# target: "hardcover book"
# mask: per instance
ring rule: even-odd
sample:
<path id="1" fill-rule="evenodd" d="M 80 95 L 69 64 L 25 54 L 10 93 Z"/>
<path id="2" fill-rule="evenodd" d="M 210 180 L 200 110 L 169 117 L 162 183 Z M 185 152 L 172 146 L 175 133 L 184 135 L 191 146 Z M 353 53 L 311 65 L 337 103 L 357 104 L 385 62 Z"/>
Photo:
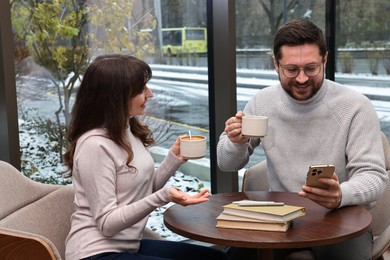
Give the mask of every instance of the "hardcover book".
<path id="1" fill-rule="evenodd" d="M 288 205 L 284 204 L 283 206 L 240 206 L 236 204 L 233 203 L 222 206 L 224 207 L 223 213 L 236 216 L 247 218 L 260 220 L 270 222 L 274 222 L 285 223 L 292 220 L 305 215 L 305 209 L 304 207 Z"/>
<path id="2" fill-rule="evenodd" d="M 232 215 L 221 213 L 217 218 L 217 222 L 216 227 L 221 228 L 243 229 L 252 230 L 271 231 L 284 232 L 288 230 L 292 223 L 292 221 L 282 222 L 270 222 L 264 221 L 248 218 L 244 218 Z"/>

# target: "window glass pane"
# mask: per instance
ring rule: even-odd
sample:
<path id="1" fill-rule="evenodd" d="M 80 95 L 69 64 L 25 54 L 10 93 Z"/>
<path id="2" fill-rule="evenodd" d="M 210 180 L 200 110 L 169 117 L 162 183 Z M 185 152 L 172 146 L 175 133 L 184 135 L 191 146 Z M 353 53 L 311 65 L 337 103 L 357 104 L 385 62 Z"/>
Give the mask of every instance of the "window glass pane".
<path id="1" fill-rule="evenodd" d="M 108 0 L 98 1 L 13 1 L 11 12 L 16 48 L 15 58 L 20 132 L 20 142 L 23 173 L 33 179 L 44 182 L 68 184 L 70 180 L 61 176 L 65 168 L 62 159 L 67 143 L 65 139 L 77 90 L 85 70 L 90 62 L 99 55 L 110 53 L 120 53 L 135 56 L 144 60 L 152 67 L 153 77 L 147 86 L 154 92 L 154 98 L 148 101 L 145 115 L 141 119 L 152 128 L 157 145 L 150 149 L 157 165 L 163 159 L 178 136 L 186 134 L 204 135 L 209 141 L 207 59 L 206 0 L 191 1 L 145 0 L 121 0 L 113 2 Z M 191 183 L 176 183 L 172 180 L 168 185 L 175 185 L 187 192 L 197 191 L 203 187 L 210 187 L 209 147 L 206 158 L 190 160 L 181 167 L 179 172 L 197 178 Z"/>
<path id="2" fill-rule="evenodd" d="M 182 31 L 178 29 L 164 29 L 162 30 L 163 40 L 163 46 L 172 45 L 174 46 L 178 46 L 182 45 Z"/>
<path id="3" fill-rule="evenodd" d="M 390 82 L 389 58 L 390 48 L 390 25 L 386 13 L 390 6 L 389 2 L 384 0 L 375 0 L 370 2 L 362 1 L 337 1 L 336 12 L 336 67 L 335 80 L 364 94 L 372 101 L 380 120 L 382 130 L 388 137 L 390 136 L 389 117 L 390 116 L 388 87 Z M 272 42 L 276 29 L 286 21 L 296 18 L 305 18 L 315 22 L 325 33 L 325 1 L 261 1 L 262 3 L 251 1 L 236 1 L 237 70 L 237 109 L 242 110 L 247 101 L 261 88 L 277 83 L 278 79 L 272 63 Z M 264 158 L 262 149 L 256 149 L 247 167 L 251 166 Z"/>
<path id="4" fill-rule="evenodd" d="M 335 81 L 345 84 L 363 93 L 370 98 L 378 114 L 383 132 L 390 138 L 390 111 L 389 107 L 390 97 L 389 87 L 390 83 L 390 22 L 388 18 L 388 11 L 390 7 L 389 1 L 383 0 L 363 1 L 360 0 L 356 1 L 340 1 L 337 6 L 336 39 L 337 56 L 336 57 L 336 68 Z"/>
<path id="5" fill-rule="evenodd" d="M 298 1 L 236 1 L 236 33 L 237 55 L 237 110 L 243 110 L 246 103 L 258 90 L 278 83 L 278 76 L 274 68 L 272 57 L 273 39 L 277 28 L 289 20 L 297 18 L 305 18 L 310 20 L 317 24 L 325 33 L 325 1 L 309 1 L 302 0 Z M 261 147 L 256 149 L 249 162 L 245 167 L 248 167 L 257 163 L 265 158 Z M 264 3 L 263 6 L 260 2 Z"/>

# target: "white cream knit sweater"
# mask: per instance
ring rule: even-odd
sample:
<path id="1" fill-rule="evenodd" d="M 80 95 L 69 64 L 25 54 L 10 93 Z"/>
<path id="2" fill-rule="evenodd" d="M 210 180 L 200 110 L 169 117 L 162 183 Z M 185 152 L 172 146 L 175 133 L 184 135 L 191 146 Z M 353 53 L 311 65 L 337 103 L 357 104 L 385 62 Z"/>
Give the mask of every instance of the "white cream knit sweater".
<path id="1" fill-rule="evenodd" d="M 261 141 L 266 156 L 270 191 L 283 191 L 298 192 L 305 181 L 308 169 L 311 164 L 334 164 L 341 184 L 342 194 L 341 206 L 358 204 L 363 205 L 368 204 L 376 200 L 384 190 L 388 181 L 388 176 L 385 170 L 383 149 L 380 132 L 380 124 L 376 113 L 369 99 L 363 95 L 349 88 L 325 79 L 319 92 L 312 99 L 305 101 L 297 101 L 290 97 L 282 88 L 280 84 L 260 90 L 247 104 L 244 110 L 245 114 L 269 116 L 268 134 Z M 217 149 L 218 165 L 222 171 L 235 171 L 244 167 L 248 161 L 253 149 L 260 144 L 259 139 L 251 139 L 249 143 L 241 144 L 232 143 L 224 133 L 221 134 Z"/>

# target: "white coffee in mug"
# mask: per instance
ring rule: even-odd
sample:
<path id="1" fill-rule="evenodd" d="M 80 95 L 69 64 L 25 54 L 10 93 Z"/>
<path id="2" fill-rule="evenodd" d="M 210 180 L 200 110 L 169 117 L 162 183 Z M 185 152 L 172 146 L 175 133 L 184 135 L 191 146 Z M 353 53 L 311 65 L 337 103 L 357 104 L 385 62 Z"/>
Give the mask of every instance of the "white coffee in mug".
<path id="1" fill-rule="evenodd" d="M 267 134 L 268 122 L 268 117 L 264 116 L 244 115 L 242 118 L 242 128 L 241 132 L 243 136 L 250 137 L 263 137 Z"/>
<path id="2" fill-rule="evenodd" d="M 182 136 L 180 139 L 180 152 L 181 156 L 187 159 L 198 159 L 202 158 L 206 155 L 207 145 L 206 138 L 205 136 L 197 135 L 193 135 L 191 136 Z"/>

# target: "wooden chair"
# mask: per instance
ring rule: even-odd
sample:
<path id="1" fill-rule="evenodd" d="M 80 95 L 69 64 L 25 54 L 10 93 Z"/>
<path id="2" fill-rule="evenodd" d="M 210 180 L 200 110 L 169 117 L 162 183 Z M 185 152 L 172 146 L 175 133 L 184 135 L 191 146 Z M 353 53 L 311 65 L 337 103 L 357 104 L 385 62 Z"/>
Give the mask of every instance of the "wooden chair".
<path id="1" fill-rule="evenodd" d="M 371 212 L 373 218 L 372 225 L 372 230 L 374 238 L 374 242 L 372 255 L 372 259 L 383 259 L 383 255 L 390 245 L 390 209 L 389 211 L 390 203 L 390 185 L 388 185 L 383 195 L 377 202 L 377 206 L 369 211 Z M 264 160 L 246 170 L 243 177 L 242 187 L 242 191 L 269 191 L 266 160 Z M 385 156 L 385 163 L 388 174 L 390 175 L 390 146 L 387 138 L 382 131 L 382 139 Z M 308 251 L 299 253 L 302 254 L 298 257 L 293 256 L 288 259 L 314 259 L 314 257 L 310 258 L 309 254 L 312 254 Z"/>
<path id="2" fill-rule="evenodd" d="M 58 259 L 52 249 L 52 245 L 49 244 L 46 239 L 35 234 L 30 234 L 26 232 L 19 232 L 15 230 L 8 230 L 4 228 L 0 228 L 0 259 L 36 259 L 45 260 Z"/>
<path id="3" fill-rule="evenodd" d="M 70 228 L 70 217 L 74 210 L 73 199 L 74 201 L 74 190 L 72 185 L 67 186 L 38 183 L 26 177 L 10 164 L 0 161 L 0 259 L 27 260 L 65 259 L 65 240 Z M 144 238 L 155 239 L 162 239 L 159 235 L 147 228 L 144 233 Z"/>

